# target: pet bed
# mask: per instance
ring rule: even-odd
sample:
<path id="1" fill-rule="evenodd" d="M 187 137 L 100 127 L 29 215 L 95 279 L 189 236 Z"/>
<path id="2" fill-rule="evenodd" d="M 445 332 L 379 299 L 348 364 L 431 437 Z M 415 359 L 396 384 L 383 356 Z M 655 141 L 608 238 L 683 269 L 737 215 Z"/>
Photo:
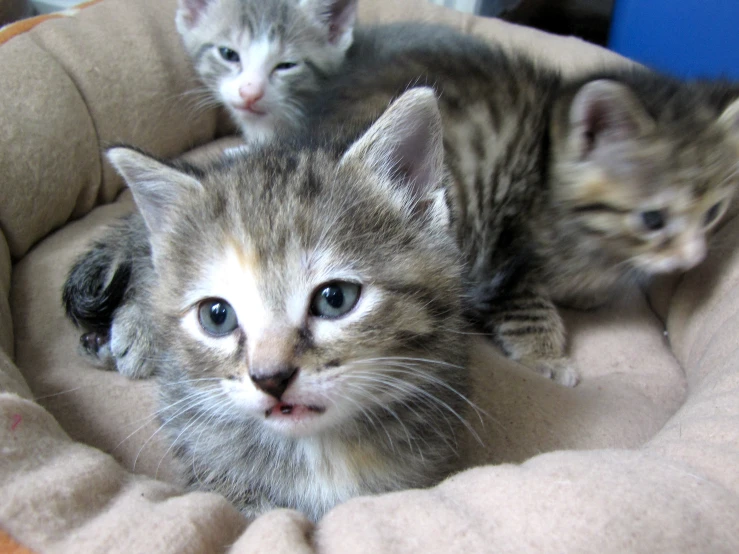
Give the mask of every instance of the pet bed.
<path id="1" fill-rule="evenodd" d="M 350 500 L 314 524 L 290 510 L 275 510 L 249 523 L 219 495 L 183 490 L 174 461 L 156 430 L 152 383 L 94 369 L 76 354 L 78 331 L 63 317 L 59 290 L 72 261 L 108 223 L 134 207 L 119 178 L 101 158 L 101 145 L 124 141 L 168 158 L 208 144 L 232 131 L 220 111 L 199 110 L 188 93 L 195 81 L 173 25 L 175 0 L 106 0 L 89 3 L 71 13 L 23 21 L 0 31 L 0 457 L 0 552 L 205 552 L 337 553 L 566 552 L 739 552 L 739 254 L 736 248 L 739 217 L 725 219 L 706 262 L 686 275 L 664 280 L 595 312 L 565 312 L 572 354 L 583 376 L 580 386 L 567 390 L 504 359 L 484 340 L 475 345 L 473 365 L 476 381 L 473 399 L 487 415 L 470 419 L 482 441 L 460 436 L 460 454 L 468 469 L 427 490 L 414 490 Z M 460 14 L 417 0 L 360 0 L 361 22 L 413 19 L 444 22 L 503 44 L 525 49 L 542 62 L 571 71 L 627 61 L 576 39 L 557 37 L 493 20 Z"/>

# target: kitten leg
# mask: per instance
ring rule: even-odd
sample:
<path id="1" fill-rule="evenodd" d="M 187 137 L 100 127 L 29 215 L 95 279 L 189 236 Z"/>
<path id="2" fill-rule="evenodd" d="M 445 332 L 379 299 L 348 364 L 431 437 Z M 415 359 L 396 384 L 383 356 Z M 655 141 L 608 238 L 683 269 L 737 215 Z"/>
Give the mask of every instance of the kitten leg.
<path id="1" fill-rule="evenodd" d="M 123 375 L 131 379 L 140 379 L 150 377 L 156 369 L 156 363 L 155 354 L 157 350 L 154 346 L 153 334 L 150 323 L 151 314 L 146 304 L 132 299 L 120 306 L 114 317 L 110 332 L 109 353 L 116 370 Z"/>
<path id="2" fill-rule="evenodd" d="M 573 387 L 578 383 L 579 377 L 570 360 L 565 355 L 565 334 L 564 325 L 556 307 L 540 287 L 522 284 L 513 288 L 509 294 L 497 298 L 486 305 L 486 312 L 483 316 L 484 328 L 491 334 L 507 356 L 515 360 L 564 386 Z"/>
<path id="3" fill-rule="evenodd" d="M 154 362 L 151 357 L 153 335 L 150 328 L 150 311 L 146 302 L 148 298 L 147 285 L 152 275 L 148 234 L 143 218 L 137 214 L 132 214 L 111 228 L 90 250 L 80 257 L 71 270 L 63 288 L 62 299 L 68 317 L 79 327 L 90 330 L 80 337 L 79 350 L 92 364 L 103 369 L 116 370 L 128 378 L 146 378 L 154 372 Z"/>
<path id="4" fill-rule="evenodd" d="M 121 305 L 115 313 L 112 325 L 108 332 L 93 331 L 85 333 L 80 337 L 79 352 L 94 365 L 102 369 L 116 371 L 131 379 L 148 378 L 154 373 L 156 366 L 153 356 L 154 350 L 151 330 L 148 322 L 150 317 L 147 310 L 139 303 L 130 301 Z"/>

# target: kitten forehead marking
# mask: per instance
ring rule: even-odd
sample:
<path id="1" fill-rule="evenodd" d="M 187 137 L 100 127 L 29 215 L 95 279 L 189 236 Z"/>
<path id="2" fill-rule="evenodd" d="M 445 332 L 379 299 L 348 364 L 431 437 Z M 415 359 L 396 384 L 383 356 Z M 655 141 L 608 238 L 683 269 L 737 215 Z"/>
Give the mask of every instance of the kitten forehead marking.
<path id="1" fill-rule="evenodd" d="M 201 278 L 192 291 L 185 294 L 185 303 L 189 306 L 194 306 L 193 312 L 197 322 L 198 302 L 208 298 L 223 298 L 232 306 L 236 313 L 240 326 L 248 337 L 258 337 L 271 322 L 272 312 L 265 303 L 259 287 L 260 273 L 257 254 L 245 245 L 238 245 L 231 241 L 227 241 L 222 252 L 206 265 Z M 232 335 L 220 338 L 211 338 L 198 328 L 194 329 L 189 324 L 186 328 L 196 339 L 209 345 L 228 343 L 233 351 L 236 347 L 236 342 Z"/>

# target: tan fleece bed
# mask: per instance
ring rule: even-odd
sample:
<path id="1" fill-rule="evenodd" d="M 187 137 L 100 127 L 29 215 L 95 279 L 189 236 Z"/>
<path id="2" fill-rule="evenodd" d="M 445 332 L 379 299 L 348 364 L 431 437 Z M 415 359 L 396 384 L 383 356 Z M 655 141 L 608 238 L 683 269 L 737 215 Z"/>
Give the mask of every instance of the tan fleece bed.
<path id="1" fill-rule="evenodd" d="M 433 488 L 353 499 L 312 525 L 296 512 L 277 510 L 249 523 L 220 496 L 183 490 L 178 483 L 176 467 L 152 420 L 154 385 L 94 369 L 76 355 L 78 333 L 62 314 L 59 290 L 71 262 L 113 218 L 133 207 L 119 180 L 101 160 L 100 145 L 124 140 L 162 156 L 176 156 L 228 132 L 221 113 L 197 110 L 184 93 L 194 82 L 173 26 L 175 0 L 106 0 L 86 6 L 75 15 L 44 21 L 35 20 L 0 32 L 0 315 L 0 551 L 145 553 L 216 552 L 304 553 L 653 552 L 739 552 L 739 258 L 736 247 L 739 218 L 730 219 L 722 226 L 706 263 L 686 275 L 656 284 L 649 294 L 639 291 L 595 313 L 567 313 L 571 352 L 584 377 L 577 389 L 564 389 L 499 357 L 484 341 L 475 347 L 475 402 L 489 414 L 475 424 L 485 446 L 468 437 L 460 455 L 470 468 Z M 523 49 L 569 71 L 623 60 L 585 43 L 439 9 L 423 1 L 361 0 L 361 21 L 416 18 L 444 22 Z"/>

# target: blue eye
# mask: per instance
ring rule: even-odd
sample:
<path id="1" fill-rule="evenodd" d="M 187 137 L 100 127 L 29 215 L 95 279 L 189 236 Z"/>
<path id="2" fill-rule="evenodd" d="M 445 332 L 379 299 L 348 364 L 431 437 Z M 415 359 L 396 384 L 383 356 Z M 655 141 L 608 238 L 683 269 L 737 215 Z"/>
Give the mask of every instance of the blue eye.
<path id="1" fill-rule="evenodd" d="M 295 62 L 283 62 L 278 64 L 274 67 L 275 72 L 276 71 L 283 71 L 291 69 L 297 67 L 298 64 Z"/>
<path id="2" fill-rule="evenodd" d="M 239 54 L 235 51 L 227 47 L 218 47 L 218 51 L 221 57 L 226 61 L 234 63 L 239 62 L 240 58 Z"/>
<path id="3" fill-rule="evenodd" d="M 238 321 L 234 310 L 230 304 L 223 299 L 215 298 L 201 301 L 198 307 L 198 317 L 201 328 L 208 334 L 215 337 L 220 337 L 225 336 L 233 332 L 238 326 Z"/>
<path id="4" fill-rule="evenodd" d="M 310 314 L 317 317 L 332 319 L 341 317 L 351 311 L 354 307 L 359 299 L 361 288 L 358 284 L 349 282 L 335 281 L 319 286 L 311 301 Z"/>

